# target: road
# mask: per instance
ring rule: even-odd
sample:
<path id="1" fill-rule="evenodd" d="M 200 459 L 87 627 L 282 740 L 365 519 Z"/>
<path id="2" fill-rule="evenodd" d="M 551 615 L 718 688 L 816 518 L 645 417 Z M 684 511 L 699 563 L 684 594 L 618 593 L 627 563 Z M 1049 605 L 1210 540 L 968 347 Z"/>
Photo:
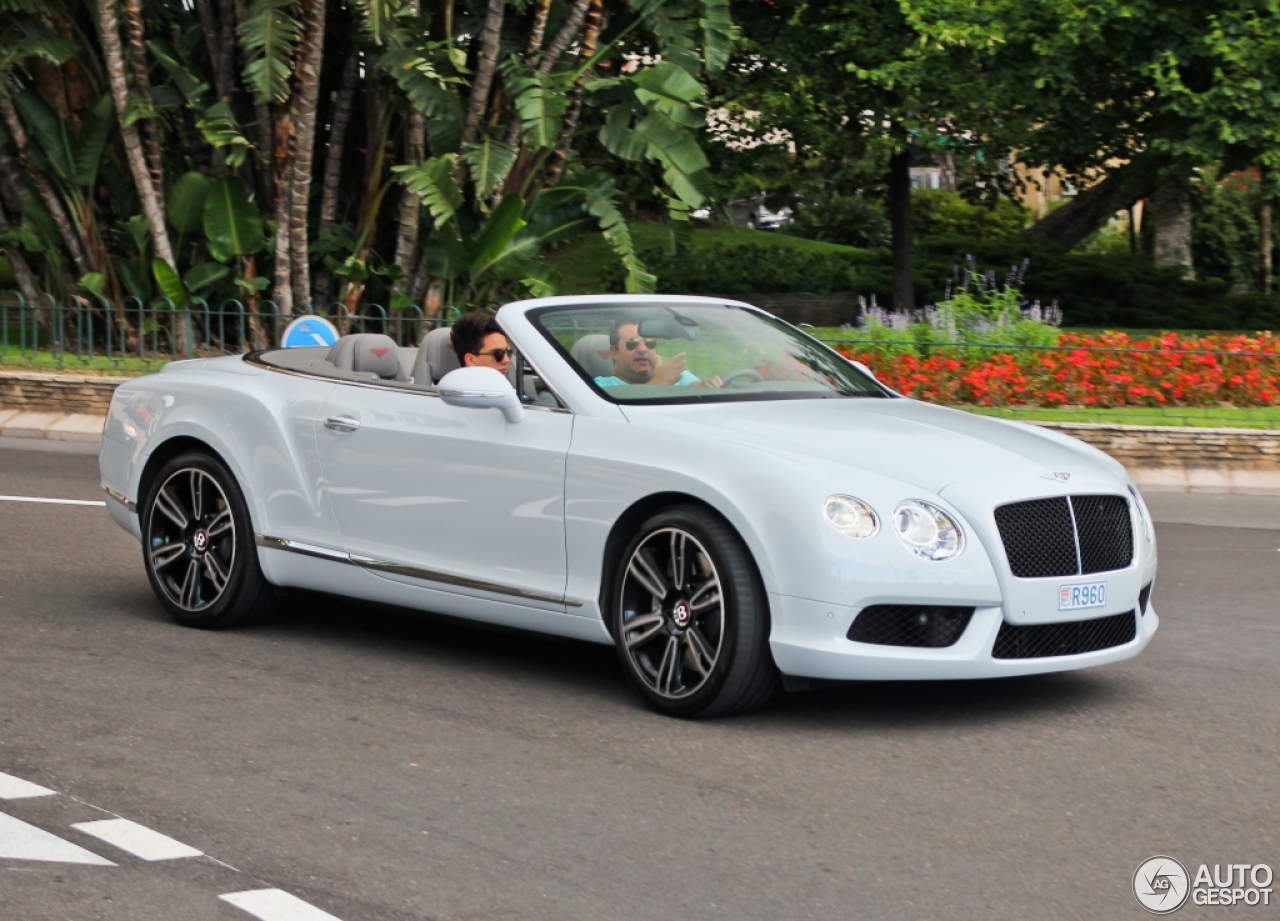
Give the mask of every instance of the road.
<path id="1" fill-rule="evenodd" d="M 1147 918 L 1130 891 L 1135 867 L 1157 853 L 1198 864 L 1280 862 L 1277 713 L 1280 709 L 1280 499 L 1152 495 L 1162 564 L 1154 599 L 1163 627 L 1144 656 L 1088 672 L 974 683 L 861 684 L 784 696 L 754 715 L 708 722 L 681 722 L 651 714 L 627 686 L 610 649 L 484 629 L 309 596 L 294 597 L 270 624 L 221 634 L 175 627 L 151 597 L 137 545 L 99 507 L 0 502 L 0 772 L 53 790 L 53 795 L 0 799 L 0 814 L 112 862 L 113 866 L 0 858 L 0 920 L 249 919 L 221 894 L 277 888 L 306 903 L 289 917 L 374 921 L 409 919 L 676 919 Z M 94 456 L 0 448 L 0 495 L 100 499 Z M 71 825 L 122 817 L 198 850 L 206 856 L 144 861 Z M 1276 917 L 1272 908 L 1182 908 L 1178 917 Z"/>

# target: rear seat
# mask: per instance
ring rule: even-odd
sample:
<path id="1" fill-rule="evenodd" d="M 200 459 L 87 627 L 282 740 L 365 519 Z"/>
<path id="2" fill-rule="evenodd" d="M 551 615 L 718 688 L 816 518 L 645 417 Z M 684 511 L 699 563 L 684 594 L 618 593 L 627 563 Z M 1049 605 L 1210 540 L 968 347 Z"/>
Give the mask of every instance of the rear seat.
<path id="1" fill-rule="evenodd" d="M 341 337 L 329 352 L 328 360 L 340 370 L 347 370 L 360 374 L 370 374 L 372 379 L 404 382 L 408 380 L 408 376 L 401 364 L 398 347 L 389 336 L 378 334 L 357 334 Z"/>

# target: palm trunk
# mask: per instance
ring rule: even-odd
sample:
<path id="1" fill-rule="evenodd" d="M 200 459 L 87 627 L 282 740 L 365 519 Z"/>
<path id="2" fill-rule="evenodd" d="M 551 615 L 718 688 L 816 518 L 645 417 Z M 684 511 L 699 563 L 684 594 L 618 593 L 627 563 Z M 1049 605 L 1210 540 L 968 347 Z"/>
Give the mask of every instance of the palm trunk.
<path id="1" fill-rule="evenodd" d="M 530 43 L 531 59 L 527 63 L 532 68 L 537 63 L 536 72 L 544 76 L 548 74 L 573 41 L 582 25 L 592 0 L 574 0 L 574 4 L 549 46 L 539 59 L 534 59 L 532 54 L 533 42 Z M 523 150 L 506 180 L 495 189 L 491 201 L 498 202 L 509 188 L 520 189 L 525 185 L 539 164 L 539 158 Z M 514 111 L 503 141 L 513 147 L 520 139 L 520 119 Z M 537 44 L 541 45 L 541 35 Z"/>
<path id="2" fill-rule="evenodd" d="M 21 252 L 17 246 L 0 247 L 0 252 L 7 256 L 11 268 L 16 282 L 23 297 L 28 304 L 35 304 L 39 296 L 39 292 L 32 274 Z M 0 207 L 0 235 L 10 230 L 11 226 L 2 207 Z"/>
<path id="3" fill-rule="evenodd" d="M 147 65 L 144 25 L 142 17 L 141 0 L 125 0 L 131 51 L 131 60 L 136 91 L 150 108 L 153 104 Z M 142 120 L 147 163 L 150 171 L 153 187 L 162 193 L 164 188 L 164 177 L 160 143 L 156 119 L 149 117 Z"/>
<path id="4" fill-rule="evenodd" d="M 326 5 L 324 0 L 310 0 L 305 20 L 304 47 L 296 72 L 293 124 L 295 132 L 291 189 L 290 222 L 290 246 L 292 257 L 293 297 L 304 304 L 311 304 L 311 284 L 308 247 L 308 208 L 315 140 L 315 130 L 324 40 Z"/>
<path id="5" fill-rule="evenodd" d="M 222 0 L 219 4 L 219 25 L 220 29 L 218 38 L 219 54 L 219 71 L 215 78 L 215 83 L 221 84 L 220 97 L 223 101 L 230 102 L 236 87 L 235 75 L 236 71 L 236 28 L 239 21 L 236 3 L 232 0 Z"/>
<path id="6" fill-rule="evenodd" d="M 345 138 L 352 111 L 358 77 L 359 51 L 353 45 L 347 56 L 341 76 L 335 108 L 331 126 L 325 162 L 317 239 L 321 239 L 333 226 L 336 220 Z M 332 277 L 327 271 L 318 277 L 316 284 L 316 301 L 322 304 L 328 300 L 332 285 Z"/>
<path id="7" fill-rule="evenodd" d="M 537 68 L 537 73 L 544 76 L 550 73 L 554 66 L 576 37 L 582 26 L 592 0 L 575 0 L 574 4 L 561 27 L 546 50 Z"/>
<path id="8" fill-rule="evenodd" d="M 61 200 L 32 157 L 28 136 L 11 98 L 0 95 L 0 110 L 18 153 L 19 159 L 36 189 L 36 193 L 53 220 L 73 262 L 81 275 L 93 270 L 85 251 L 82 240 L 76 231 L 72 221 Z"/>
<path id="9" fill-rule="evenodd" d="M 571 91 L 572 102 L 564 120 L 555 150 L 543 175 L 542 187 L 554 186 L 562 177 L 567 160 L 568 151 L 582 111 L 583 104 L 582 97 L 588 70 L 584 69 L 577 78 Z M 584 27 L 582 43 L 579 58 L 584 64 L 596 54 L 600 32 L 603 26 L 603 0 L 591 0 Z"/>
<path id="10" fill-rule="evenodd" d="M 224 81 L 223 58 L 223 46 L 221 40 L 221 28 L 213 4 L 213 0 L 195 0 L 194 4 L 204 35 L 207 52 L 210 59 L 215 91 L 220 99 L 229 98 L 230 89 Z"/>
<path id="11" fill-rule="evenodd" d="M 405 188 L 402 194 L 399 212 L 399 230 L 394 264 L 401 272 L 395 283 L 395 290 L 403 292 L 411 287 L 420 231 L 421 200 L 418 195 Z M 422 112 L 411 105 L 408 120 L 405 147 L 406 163 L 420 163 L 424 157 L 425 133 L 425 118 Z M 419 12 L 419 2 L 411 0 L 410 9 L 415 17 Z"/>
<path id="12" fill-rule="evenodd" d="M 121 133 L 128 165 L 137 189 L 142 209 L 148 223 L 156 256 L 176 269 L 164 215 L 162 192 L 154 186 L 135 126 L 123 127 L 128 103 L 128 90 L 125 73 L 124 58 L 114 0 L 97 0 L 100 26 L 102 32 L 104 56 L 114 102 L 121 125 Z M 181 350 L 185 351 L 185 342 Z"/>
<path id="13" fill-rule="evenodd" d="M 526 52 L 526 66 L 531 67 L 535 66 L 537 56 L 545 37 L 545 32 L 551 6 L 552 0 L 538 0 L 538 7 L 535 14 L 535 18 L 532 26 Z"/>
<path id="14" fill-rule="evenodd" d="M 461 147 L 474 142 L 487 107 L 500 48 L 501 29 L 505 10 L 505 0 L 488 0 L 488 8 L 481 36 L 481 57 L 472 86 L 467 115 L 461 138 Z"/>

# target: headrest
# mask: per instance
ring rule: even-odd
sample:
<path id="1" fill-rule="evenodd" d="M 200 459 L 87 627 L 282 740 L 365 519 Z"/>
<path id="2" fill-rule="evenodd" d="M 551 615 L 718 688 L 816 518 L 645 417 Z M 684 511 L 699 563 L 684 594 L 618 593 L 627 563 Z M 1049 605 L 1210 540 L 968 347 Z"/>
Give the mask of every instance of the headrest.
<path id="1" fill-rule="evenodd" d="M 609 336 L 605 334 L 591 334 L 583 337 L 574 343 L 570 352 L 572 359 L 580 365 L 591 378 L 614 376 L 614 365 L 610 352 Z"/>
<path id="2" fill-rule="evenodd" d="M 415 363 L 415 367 L 424 363 L 429 366 L 433 383 L 437 383 L 446 373 L 461 367 L 461 361 L 454 351 L 451 342 L 451 330 L 445 326 L 430 331 L 425 335 L 420 346 L 418 359 Z"/>
<path id="3" fill-rule="evenodd" d="M 407 376 L 403 370 L 395 342 L 389 336 L 378 334 L 357 334 L 343 339 L 349 339 L 351 344 L 339 352 L 339 348 L 344 344 L 341 339 L 331 352 L 338 351 L 334 364 L 341 369 L 349 361 L 349 370 L 375 374 L 382 380 L 405 380 Z"/>

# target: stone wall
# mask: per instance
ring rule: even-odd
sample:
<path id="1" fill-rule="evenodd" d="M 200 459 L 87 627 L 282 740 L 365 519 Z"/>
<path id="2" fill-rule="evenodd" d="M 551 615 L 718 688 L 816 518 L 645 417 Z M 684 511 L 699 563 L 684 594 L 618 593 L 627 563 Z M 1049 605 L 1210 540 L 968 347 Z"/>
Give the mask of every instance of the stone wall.
<path id="1" fill-rule="evenodd" d="M 33 412 L 46 412 L 106 415 L 115 387 L 129 378 L 125 377 L 81 374 L 52 374 L 37 372 L 0 371 L 0 408 Z"/>

